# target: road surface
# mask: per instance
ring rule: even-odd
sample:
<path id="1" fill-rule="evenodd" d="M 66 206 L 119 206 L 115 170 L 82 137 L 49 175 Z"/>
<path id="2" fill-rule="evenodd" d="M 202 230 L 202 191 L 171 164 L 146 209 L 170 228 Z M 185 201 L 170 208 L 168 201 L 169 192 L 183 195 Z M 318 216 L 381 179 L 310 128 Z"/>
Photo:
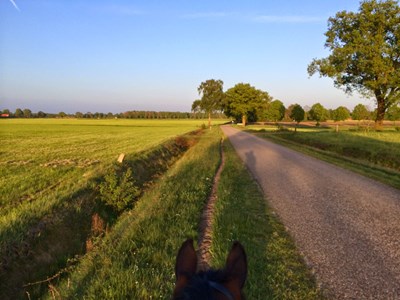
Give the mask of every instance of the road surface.
<path id="1" fill-rule="evenodd" d="M 222 126 L 223 131 L 262 188 L 270 205 L 279 216 L 291 235 L 307 263 L 312 269 L 324 293 L 331 299 L 400 299 L 400 191 L 349 171 L 307 156 L 228 126 Z"/>

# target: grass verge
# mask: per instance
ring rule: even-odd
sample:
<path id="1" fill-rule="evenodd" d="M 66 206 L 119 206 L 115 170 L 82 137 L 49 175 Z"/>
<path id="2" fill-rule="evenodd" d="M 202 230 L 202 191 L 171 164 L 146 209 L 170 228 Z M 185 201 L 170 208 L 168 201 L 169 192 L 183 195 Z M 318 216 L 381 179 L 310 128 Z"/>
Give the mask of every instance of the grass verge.
<path id="1" fill-rule="evenodd" d="M 400 171 L 399 167 L 400 163 L 400 134 L 397 132 L 369 132 L 371 133 L 345 131 L 337 133 L 327 130 L 309 130 L 305 132 L 279 131 L 257 130 L 251 129 L 245 131 L 255 134 L 260 137 L 265 138 L 292 149 L 342 167 L 391 186 L 400 189 Z"/>
<path id="2" fill-rule="evenodd" d="M 280 222 L 266 202 L 262 192 L 234 151 L 229 141 L 225 141 L 224 148 L 226 158 L 225 167 L 221 175 L 218 191 L 218 199 L 216 203 L 212 251 L 213 260 L 212 265 L 216 267 L 221 267 L 225 264 L 226 256 L 234 240 L 238 240 L 244 245 L 248 259 L 249 274 L 245 287 L 245 293 L 248 299 L 321 299 L 322 297 L 310 272 L 305 265 L 293 242 Z"/>
<path id="3" fill-rule="evenodd" d="M 152 299 L 157 298 L 168 299 L 172 293 L 174 282 L 174 268 L 176 254 L 182 242 L 188 237 L 197 238 L 197 229 L 204 203 L 211 189 L 212 180 L 219 162 L 219 143 L 221 135 L 219 129 L 213 129 L 205 134 L 197 144 L 187 151 L 185 155 L 164 175 L 160 179 L 156 186 L 144 194 L 132 210 L 122 215 L 110 233 L 90 252 L 81 260 L 75 270 L 65 276 L 59 282 L 53 281 L 49 288 L 48 299 L 55 295 L 64 298 L 107 299 Z"/>

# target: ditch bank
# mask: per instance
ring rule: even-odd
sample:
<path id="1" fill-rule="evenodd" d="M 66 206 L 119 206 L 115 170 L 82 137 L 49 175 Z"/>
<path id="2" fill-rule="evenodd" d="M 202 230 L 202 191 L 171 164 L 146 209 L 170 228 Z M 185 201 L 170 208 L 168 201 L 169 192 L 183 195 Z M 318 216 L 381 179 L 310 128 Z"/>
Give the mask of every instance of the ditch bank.
<path id="1" fill-rule="evenodd" d="M 29 229 L 23 241 L 7 245 L 1 254 L 0 273 L 0 299 L 38 298 L 52 288 L 52 280 L 59 278 L 79 261 L 80 257 L 93 249 L 96 245 L 111 229 L 122 212 L 133 208 L 138 197 L 147 189 L 164 173 L 191 147 L 196 144 L 202 133 L 201 129 L 187 134 L 171 139 L 151 149 L 139 153 L 127 154 L 122 163 L 116 163 L 103 169 L 100 175 L 94 176 L 88 185 L 75 192 L 59 207 L 48 214 Z M 124 205 L 121 210 L 103 200 L 109 195 L 118 199 L 124 184 L 136 191 L 133 196 L 124 198 Z M 108 186 L 108 194 L 101 191 L 100 186 Z M 129 176 L 125 176 L 129 170 Z"/>

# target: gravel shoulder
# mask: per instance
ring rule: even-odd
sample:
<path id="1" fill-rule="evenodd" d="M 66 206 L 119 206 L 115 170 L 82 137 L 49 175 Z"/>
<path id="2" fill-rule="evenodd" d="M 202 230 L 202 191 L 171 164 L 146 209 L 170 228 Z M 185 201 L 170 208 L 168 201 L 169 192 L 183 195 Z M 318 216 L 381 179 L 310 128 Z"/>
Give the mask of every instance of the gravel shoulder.
<path id="1" fill-rule="evenodd" d="M 321 287 L 329 298 L 336 299 L 400 299 L 400 191 L 359 175 L 254 136 L 228 126 L 222 126 L 222 130 L 229 139 L 239 155 L 262 188 L 269 202 L 291 234 L 307 263 L 312 269 Z"/>

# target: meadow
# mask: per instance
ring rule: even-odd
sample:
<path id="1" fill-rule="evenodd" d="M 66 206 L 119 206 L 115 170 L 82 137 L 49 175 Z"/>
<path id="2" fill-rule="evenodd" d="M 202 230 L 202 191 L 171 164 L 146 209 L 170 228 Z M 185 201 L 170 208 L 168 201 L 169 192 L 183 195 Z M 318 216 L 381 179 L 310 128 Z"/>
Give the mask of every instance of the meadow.
<path id="1" fill-rule="evenodd" d="M 254 125 L 245 129 L 250 132 L 305 153 L 355 171 L 398 188 L 400 188 L 400 132 L 394 127 L 388 126 L 383 130 L 376 131 L 356 126 L 342 126 L 337 133 L 335 126 L 329 127 L 300 127 L 295 133 L 292 127 Z"/>
<path id="2" fill-rule="evenodd" d="M 29 280 L 42 276 L 51 269 L 45 264 L 52 260 L 55 269 L 67 260 L 85 240 L 86 233 L 77 232 L 73 233 L 71 228 L 81 231 L 81 227 L 88 227 L 85 231 L 90 231 L 90 219 L 83 222 L 82 217 L 91 213 L 95 202 L 86 200 L 94 197 L 90 184 L 97 178 L 101 178 L 121 153 L 125 153 L 130 160 L 157 147 L 178 136 L 198 129 L 204 124 L 202 120 L 151 121 L 137 120 L 88 120 L 66 119 L 7 119 L 0 122 L 0 135 L 2 143 L 0 155 L 0 250 L 2 257 L 0 268 L 0 278 L 8 277 L 8 282 L 13 281 L 6 269 L 18 269 L 24 265 L 24 274 L 37 273 L 37 277 L 31 276 Z M 59 233 L 64 233 L 64 239 L 77 240 L 75 246 L 70 249 L 68 242 L 60 242 Z M 44 237 L 47 228 L 59 226 L 57 230 Z M 53 251 L 55 256 L 62 254 L 62 258 L 49 258 L 49 252 Z M 38 240 L 41 241 L 40 251 L 34 251 L 38 246 Z M 61 245 L 67 249 L 57 249 L 56 242 Z M 33 257 L 42 257 L 35 265 Z M 32 271 L 25 263 L 29 260 L 32 265 Z M 14 260 L 23 260 L 17 265 Z M 67 226 L 65 222 L 75 222 Z M 43 265 L 42 271 L 38 265 Z"/>

